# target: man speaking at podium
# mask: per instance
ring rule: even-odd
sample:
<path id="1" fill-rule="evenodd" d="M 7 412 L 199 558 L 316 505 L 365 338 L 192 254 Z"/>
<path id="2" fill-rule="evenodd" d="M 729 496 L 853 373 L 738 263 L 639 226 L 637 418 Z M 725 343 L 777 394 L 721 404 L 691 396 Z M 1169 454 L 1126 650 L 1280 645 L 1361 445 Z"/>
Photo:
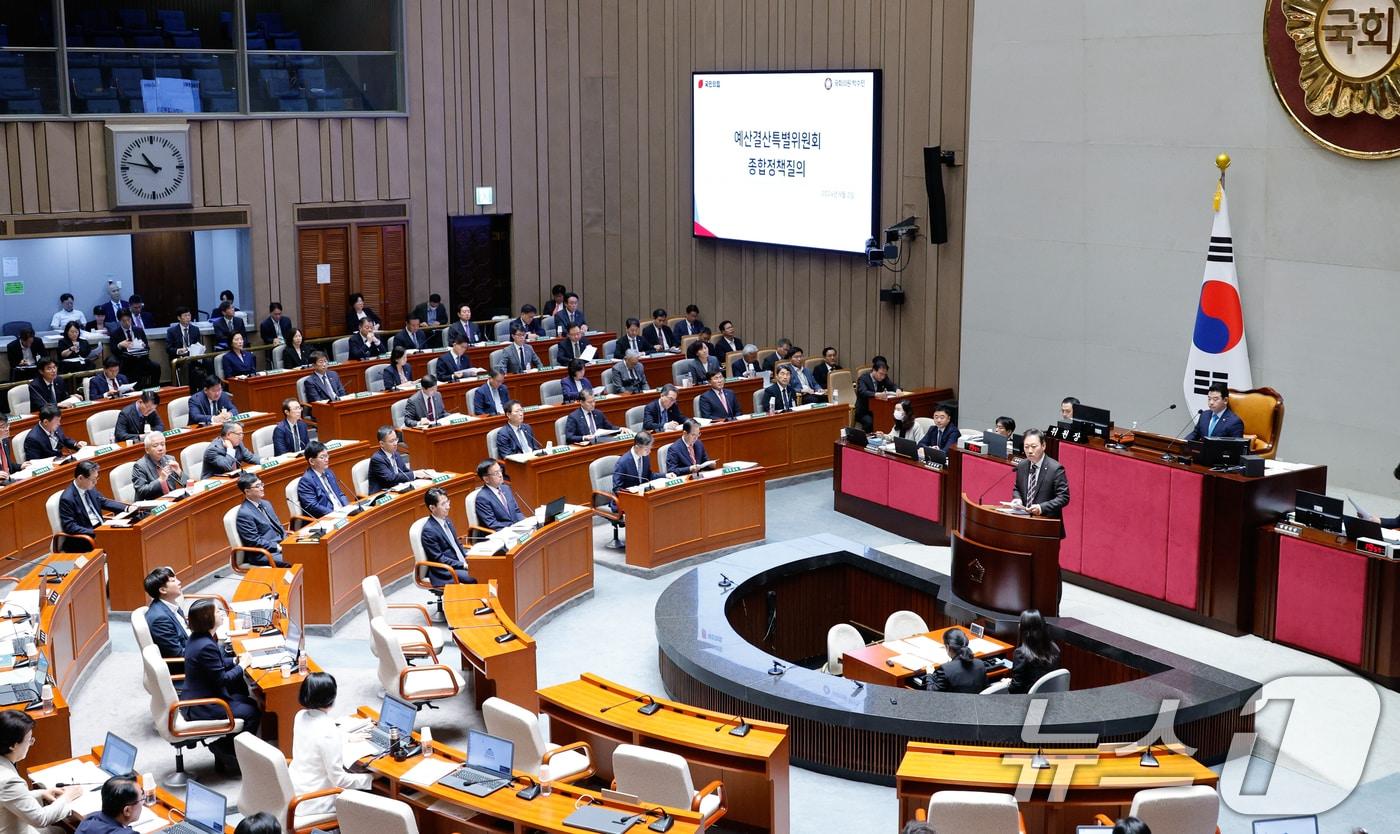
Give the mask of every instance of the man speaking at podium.
<path id="1" fill-rule="evenodd" d="M 1045 455 L 1045 444 L 1043 433 L 1038 429 L 1028 429 L 1024 436 L 1024 449 L 1027 459 L 1017 464 L 1013 496 L 1014 500 L 1024 506 L 1030 515 L 1059 518 L 1070 497 L 1067 479 L 1064 469 L 1057 461 Z"/>

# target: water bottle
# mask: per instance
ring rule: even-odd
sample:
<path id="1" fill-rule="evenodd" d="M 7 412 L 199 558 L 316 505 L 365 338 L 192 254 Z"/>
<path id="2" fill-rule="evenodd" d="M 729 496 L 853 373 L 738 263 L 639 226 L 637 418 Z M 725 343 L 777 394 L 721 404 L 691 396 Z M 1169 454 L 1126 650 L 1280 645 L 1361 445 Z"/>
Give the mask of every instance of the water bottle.
<path id="1" fill-rule="evenodd" d="M 41 690 L 41 698 L 43 706 L 43 710 L 45 714 L 52 712 L 54 705 L 54 694 L 52 685 L 45 683 Z"/>
<path id="2" fill-rule="evenodd" d="M 298 673 L 304 676 L 309 672 L 308 662 L 308 656 L 303 652 L 298 654 Z"/>
<path id="3" fill-rule="evenodd" d="M 425 758 L 433 756 L 433 739 L 431 727 L 425 726 L 420 732 L 420 741 L 422 754 Z"/>

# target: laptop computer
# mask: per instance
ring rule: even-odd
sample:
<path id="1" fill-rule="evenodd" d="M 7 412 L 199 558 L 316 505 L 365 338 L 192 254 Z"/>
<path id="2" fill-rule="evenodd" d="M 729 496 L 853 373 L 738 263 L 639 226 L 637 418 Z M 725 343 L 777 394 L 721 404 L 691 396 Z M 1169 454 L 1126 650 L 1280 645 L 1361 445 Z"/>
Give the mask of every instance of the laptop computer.
<path id="1" fill-rule="evenodd" d="M 869 438 L 866 432 L 861 429 L 853 427 L 848 427 L 844 429 L 845 435 L 845 440 L 850 444 L 859 447 L 864 447 L 868 445 Z"/>
<path id="2" fill-rule="evenodd" d="M 932 446 L 924 447 L 924 458 L 925 463 L 941 465 L 945 465 L 947 461 L 947 453 L 936 447 Z"/>
<path id="3" fill-rule="evenodd" d="M 1345 535 L 1350 539 L 1367 538 L 1379 541 L 1384 541 L 1383 531 L 1379 522 L 1349 515 L 1344 515 Z"/>
<path id="4" fill-rule="evenodd" d="M 1299 816 L 1301 817 L 1278 818 L 1253 821 L 1253 834 L 1318 834 L 1319 830 L 1316 816 Z"/>
<path id="5" fill-rule="evenodd" d="M 293 663 L 297 661 L 300 655 L 302 647 L 302 624 L 295 618 L 289 618 L 287 629 L 282 645 L 250 652 L 251 666 L 262 669 L 275 667 L 285 663 Z"/>
<path id="6" fill-rule="evenodd" d="M 105 772 L 112 776 L 121 776 L 134 773 L 137 751 L 136 747 L 108 730 L 103 747 L 103 753 L 98 766 Z"/>
<path id="7" fill-rule="evenodd" d="M 561 496 L 548 502 L 544 509 L 542 524 L 549 524 L 556 520 L 559 515 L 564 511 L 566 501 L 565 496 Z"/>
<path id="8" fill-rule="evenodd" d="M 225 820 L 227 809 L 227 799 L 222 795 L 192 780 L 187 783 L 185 802 L 184 820 L 169 827 L 166 831 L 170 834 L 223 834 Z"/>
<path id="9" fill-rule="evenodd" d="M 895 437 L 893 440 L 894 450 L 895 454 L 909 458 L 917 458 L 918 454 L 918 442 L 908 438 Z"/>
<path id="10" fill-rule="evenodd" d="M 510 784 L 513 774 L 513 742 L 471 729 L 468 736 L 467 760 L 465 765 L 439 779 L 439 783 L 477 796 L 485 796 Z"/>
<path id="11" fill-rule="evenodd" d="M 34 676 L 32 680 L 0 686 L 0 705 L 28 704 L 40 700 L 43 686 L 49 682 L 48 678 L 49 662 L 47 655 L 40 653 L 34 665 Z"/>
<path id="12" fill-rule="evenodd" d="M 417 712 L 416 707 L 386 694 L 381 704 L 379 721 L 371 730 L 368 740 L 378 753 L 382 754 L 388 750 L 391 728 L 398 727 L 401 742 L 410 743 Z"/>
<path id="13" fill-rule="evenodd" d="M 987 430 L 983 432 L 982 442 L 984 447 L 985 454 L 990 457 L 1003 458 L 1007 457 L 1007 448 L 1008 438 L 992 430 Z"/>

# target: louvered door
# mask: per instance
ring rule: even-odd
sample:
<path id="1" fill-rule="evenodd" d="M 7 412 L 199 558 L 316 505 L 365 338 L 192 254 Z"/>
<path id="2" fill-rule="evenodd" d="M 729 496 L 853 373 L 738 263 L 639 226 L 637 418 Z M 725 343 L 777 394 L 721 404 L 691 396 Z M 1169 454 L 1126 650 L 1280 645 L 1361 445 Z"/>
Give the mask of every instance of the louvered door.
<path id="1" fill-rule="evenodd" d="M 345 327 L 344 314 L 348 306 L 349 286 L 349 233 L 347 227 L 302 228 L 298 234 L 298 273 L 300 289 L 300 326 L 306 340 L 341 334 Z M 330 284 L 317 283 L 317 264 L 330 264 Z"/>

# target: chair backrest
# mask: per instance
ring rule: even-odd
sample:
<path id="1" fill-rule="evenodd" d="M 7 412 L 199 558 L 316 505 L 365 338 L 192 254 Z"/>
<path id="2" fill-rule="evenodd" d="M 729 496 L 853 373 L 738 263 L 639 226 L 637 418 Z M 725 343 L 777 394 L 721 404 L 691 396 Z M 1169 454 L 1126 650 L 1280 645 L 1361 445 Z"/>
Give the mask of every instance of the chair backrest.
<path id="1" fill-rule="evenodd" d="M 1060 668 L 1047 673 L 1035 681 L 1028 690 L 1028 694 L 1038 694 L 1064 692 L 1069 691 L 1071 678 L 1070 671 L 1064 668 Z"/>
<path id="2" fill-rule="evenodd" d="M 335 362 L 341 362 L 348 361 L 349 357 L 349 349 L 350 339 L 349 336 L 334 340 L 331 344 L 331 359 Z"/>
<path id="3" fill-rule="evenodd" d="M 143 668 L 143 684 L 150 698 L 149 713 L 157 734 L 168 742 L 175 742 L 179 740 L 170 732 L 168 715 L 178 698 L 166 663 L 155 645 L 148 645 L 141 649 Z"/>
<path id="4" fill-rule="evenodd" d="M 274 456 L 273 436 L 276 426 L 265 426 L 254 430 L 251 436 L 251 443 L 252 451 L 260 458 L 268 458 Z"/>
<path id="5" fill-rule="evenodd" d="M 842 657 L 847 652 L 861 649 L 864 645 L 864 639 L 858 630 L 848 623 L 838 623 L 829 629 L 827 637 L 827 651 L 828 659 L 826 671 L 831 674 L 841 674 L 842 666 Z"/>
<path id="6" fill-rule="evenodd" d="M 565 415 L 555 420 L 553 424 L 555 441 L 557 445 L 565 445 L 566 441 L 565 426 L 569 415 Z"/>
<path id="7" fill-rule="evenodd" d="M 284 370 L 285 366 L 282 347 L 278 347 L 270 351 L 271 357 L 271 365 L 274 370 Z"/>
<path id="8" fill-rule="evenodd" d="M 362 580 L 362 591 L 365 601 L 366 616 L 371 620 L 376 617 L 387 618 L 388 614 L 387 603 L 383 593 L 382 585 L 377 575 L 371 574 Z"/>
<path id="9" fill-rule="evenodd" d="M 260 812 L 265 812 L 280 820 L 286 820 L 288 807 L 294 795 L 294 791 L 286 760 L 280 750 L 252 733 L 238 733 L 234 738 L 235 754 L 241 772 L 241 793 L 237 804 L 240 813 L 247 816 Z"/>
<path id="10" fill-rule="evenodd" d="M 0 335 L 7 336 L 18 336 L 19 333 L 26 328 L 33 329 L 32 323 L 25 320 L 13 320 L 4 323 L 0 328 Z"/>
<path id="11" fill-rule="evenodd" d="M 478 487 L 470 491 L 465 498 L 465 511 L 468 521 L 471 526 L 479 526 L 479 517 L 476 508 L 476 500 L 480 493 L 482 488 Z"/>
<path id="12" fill-rule="evenodd" d="M 500 369 L 504 369 L 505 363 L 505 348 L 501 348 L 492 351 L 489 356 L 488 361 L 488 368 L 491 370 Z"/>
<path id="13" fill-rule="evenodd" d="M 342 834 L 419 834 L 412 808 L 403 801 L 359 791 L 344 791 L 336 796 L 336 817 Z"/>
<path id="14" fill-rule="evenodd" d="M 614 338 L 604 342 L 596 358 L 606 358 L 612 361 L 618 340 Z"/>
<path id="15" fill-rule="evenodd" d="M 776 348 L 762 348 L 757 351 L 755 364 L 762 367 L 766 359 L 770 356 L 778 354 Z"/>
<path id="16" fill-rule="evenodd" d="M 690 345 L 700 340 L 701 336 L 698 334 L 680 337 L 679 346 L 683 353 L 688 351 Z"/>
<path id="17" fill-rule="evenodd" d="M 180 461 L 187 478 L 187 482 L 192 482 L 202 477 L 203 456 L 210 442 L 198 442 L 186 447 L 180 454 Z"/>
<path id="18" fill-rule="evenodd" d="M 475 387 L 466 392 L 465 398 L 466 402 L 467 413 L 473 415 L 477 415 L 476 406 L 476 392 L 481 390 L 487 386 L 483 385 Z"/>
<path id="19" fill-rule="evenodd" d="M 627 428 L 635 433 L 642 431 L 644 424 L 644 419 L 645 405 L 639 405 L 628 408 L 624 414 L 624 421 Z"/>
<path id="20" fill-rule="evenodd" d="M 913 430 L 912 439 L 921 440 L 925 435 L 933 426 L 933 419 L 930 417 L 915 417 L 913 425 Z"/>
<path id="21" fill-rule="evenodd" d="M 302 477 L 298 476 L 290 481 L 286 487 L 284 493 L 290 515 L 295 516 L 306 516 L 299 502 L 297 495 L 297 491 Z"/>
<path id="22" fill-rule="evenodd" d="M 828 373 L 827 389 L 830 393 L 831 401 L 835 404 L 849 404 L 854 402 L 854 392 L 851 372 L 846 368 Z"/>
<path id="23" fill-rule="evenodd" d="M 609 393 L 613 393 L 613 387 L 614 368 L 605 368 L 601 375 L 600 382 L 603 392 Z"/>
<path id="24" fill-rule="evenodd" d="M 62 495 L 62 491 L 53 492 L 46 500 L 45 505 L 46 514 L 52 534 L 56 535 L 62 532 L 62 528 L 59 510 L 59 505 Z"/>
<path id="25" fill-rule="evenodd" d="M 691 401 L 692 409 L 692 415 L 697 418 L 700 417 L 699 401 L 705 392 L 703 389 L 700 392 L 693 396 Z"/>
<path id="26" fill-rule="evenodd" d="M 744 355 L 742 351 L 729 351 L 724 354 L 722 367 L 727 375 L 733 372 L 733 363 Z"/>
<path id="27" fill-rule="evenodd" d="M 407 662 L 402 650 L 401 644 L 383 617 L 371 618 L 371 649 L 377 660 L 377 673 L 380 686 L 388 693 L 400 696 L 399 677 L 403 669 L 407 668 Z"/>
<path id="28" fill-rule="evenodd" d="M 1210 834 L 1215 831 L 1219 817 L 1219 797 L 1215 789 L 1202 785 L 1194 785 L 1140 790 L 1134 795 L 1130 814 L 1137 817 L 1150 828 L 1153 834 Z"/>
<path id="29" fill-rule="evenodd" d="M 366 496 L 370 494 L 368 475 L 371 459 L 367 458 L 352 465 L 351 474 L 352 486 L 358 496 Z"/>
<path id="30" fill-rule="evenodd" d="M 136 500 L 135 492 L 132 480 L 132 473 L 134 466 L 134 462 L 125 462 L 114 467 L 109 475 L 109 479 L 114 497 L 119 501 L 130 504 Z"/>
<path id="31" fill-rule="evenodd" d="M 544 382 L 539 387 L 541 403 L 545 405 L 554 405 L 563 403 L 562 385 L 562 381 L 557 379 Z"/>
<path id="32" fill-rule="evenodd" d="M 1281 433 L 1284 414 L 1284 402 L 1278 391 L 1269 386 L 1241 391 L 1230 389 L 1229 406 L 1244 424 L 1245 434 L 1251 436 L 1251 452 L 1270 459 L 1275 457 Z"/>
<path id="33" fill-rule="evenodd" d="M 486 439 L 488 450 L 488 454 L 491 458 L 499 460 L 501 458 L 498 447 L 497 439 L 504 426 L 500 426 L 492 429 L 486 434 Z"/>
<path id="34" fill-rule="evenodd" d="M 16 464 L 23 465 L 26 461 L 26 456 L 24 450 L 24 444 L 27 437 L 32 429 L 27 429 L 14 433 L 11 440 L 11 449 Z"/>
<path id="35" fill-rule="evenodd" d="M 428 361 L 425 371 L 426 375 L 436 377 L 437 373 L 437 367 L 440 357 L 434 357 Z"/>
<path id="36" fill-rule="evenodd" d="M 680 808 L 689 808 L 695 793 L 689 767 L 684 758 L 675 753 L 622 743 L 615 750 L 613 756 L 613 768 L 618 791 L 644 797 L 648 803 Z"/>
<path id="37" fill-rule="evenodd" d="M 556 335 L 557 325 L 554 315 L 546 315 L 541 317 L 541 327 L 548 336 Z"/>
<path id="38" fill-rule="evenodd" d="M 425 516 L 414 521 L 410 527 L 408 535 L 411 551 L 415 562 L 422 562 L 427 561 L 426 554 L 422 544 L 422 533 L 429 517 Z M 469 521 L 475 509 L 468 509 Z M 467 507 L 471 507 L 470 501 Z M 471 493 L 473 498 L 475 493 Z"/>
<path id="39" fill-rule="evenodd" d="M 16 385 L 8 390 L 7 396 L 9 407 L 9 413 L 17 415 L 27 414 L 31 412 L 29 390 L 27 385 Z"/>
<path id="40" fill-rule="evenodd" d="M 297 400 L 304 404 L 308 402 L 305 385 L 310 376 L 302 376 L 296 380 L 295 384 Z"/>
<path id="41" fill-rule="evenodd" d="M 396 428 L 402 428 L 404 425 L 407 405 L 408 401 L 411 397 L 405 397 L 397 400 L 392 403 L 390 407 L 391 413 L 391 423 Z"/>
<path id="42" fill-rule="evenodd" d="M 509 740 L 514 746 L 514 768 L 534 776 L 539 776 L 543 757 L 548 750 L 548 741 L 541 717 L 522 707 L 498 697 L 490 697 L 483 702 L 482 712 L 487 734 Z"/>
<path id="43" fill-rule="evenodd" d="M 241 503 L 228 509 L 224 514 L 222 518 L 223 528 L 230 548 L 238 548 L 242 546 L 242 542 L 237 527 L 237 519 L 238 511 L 241 507 Z"/>
<path id="44" fill-rule="evenodd" d="M 752 396 L 753 414 L 759 414 L 766 413 L 767 407 L 767 403 L 764 396 L 765 392 L 765 388 L 761 386 L 754 391 Z"/>
<path id="45" fill-rule="evenodd" d="M 592 489 L 603 492 L 612 492 L 612 474 L 621 455 L 608 455 L 591 461 L 589 465 L 589 477 Z"/>
<path id="46" fill-rule="evenodd" d="M 389 363 L 378 363 L 370 366 L 364 370 L 365 389 L 372 392 L 382 392 L 384 389 L 383 371 L 391 366 Z"/>
<path id="47" fill-rule="evenodd" d="M 170 418 L 170 424 L 171 428 L 183 428 L 189 426 L 189 395 L 172 399 L 167 406 L 167 412 Z"/>
<path id="48" fill-rule="evenodd" d="M 130 621 L 134 637 L 138 645 L 138 652 L 146 647 L 154 645 L 146 618 L 149 606 L 143 605 L 134 610 L 131 615 Z"/>
<path id="49" fill-rule="evenodd" d="M 508 318 L 497 322 L 493 326 L 493 338 L 497 341 L 505 341 L 509 339 L 511 320 Z M 492 358 L 494 368 L 495 357 L 494 352 Z"/>
<path id="50" fill-rule="evenodd" d="M 690 374 L 686 367 L 691 364 L 691 360 L 687 359 L 681 359 L 672 362 L 671 369 L 672 381 L 680 388 L 683 384 L 683 379 Z M 691 379 L 689 384 L 694 385 L 700 383 L 697 380 Z"/>
<path id="51" fill-rule="evenodd" d="M 803 368 L 810 371 L 823 362 L 824 360 L 821 355 L 817 355 L 805 359 L 803 363 Z"/>
<path id="52" fill-rule="evenodd" d="M 915 612 L 904 610 L 892 612 L 887 618 L 884 630 L 884 640 L 891 640 L 901 639 L 912 636 L 926 634 L 929 630 L 923 618 Z"/>
<path id="53" fill-rule="evenodd" d="M 557 343 L 550 346 L 548 350 L 548 362 L 550 366 L 558 365 L 558 352 L 559 344 Z"/>
<path id="54" fill-rule="evenodd" d="M 930 797 L 928 809 L 928 823 L 939 834 L 1016 834 L 1020 831 L 1018 805 L 1012 795 L 978 791 L 938 791 Z"/>

